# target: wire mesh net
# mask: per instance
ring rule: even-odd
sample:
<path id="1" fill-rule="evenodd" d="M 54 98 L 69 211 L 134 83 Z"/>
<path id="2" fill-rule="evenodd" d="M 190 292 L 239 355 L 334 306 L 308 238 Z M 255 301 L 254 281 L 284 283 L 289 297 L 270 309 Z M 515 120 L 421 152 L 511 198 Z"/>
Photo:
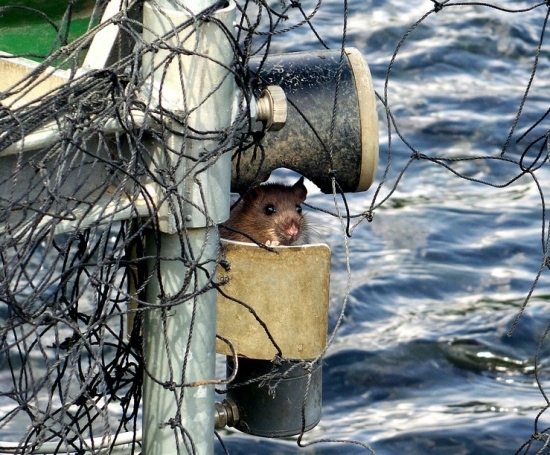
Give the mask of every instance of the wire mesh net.
<path id="1" fill-rule="evenodd" d="M 217 287 L 215 280 L 209 280 L 198 290 L 191 278 L 206 267 L 189 251 L 188 207 L 197 201 L 178 189 L 183 181 L 200 185 L 200 175 L 230 153 L 235 162 L 243 152 L 262 156 L 265 131 L 254 129 L 249 104 L 241 103 L 229 126 L 214 131 L 198 129 L 188 122 L 195 108 L 171 105 L 161 77 L 156 88 L 151 85 L 152 72 L 185 54 L 211 61 L 211 57 L 189 45 L 173 41 L 174 30 L 144 39 L 142 1 L 118 3 L 115 13 L 102 20 L 108 7 L 104 0 L 82 2 L 57 2 L 55 6 L 17 2 L 0 8 L 0 25 L 16 29 L 30 17 L 35 21 L 41 36 L 23 52 L 6 40 L 3 45 L 12 53 L 3 60 L 20 68 L 22 57 L 37 63 L 24 62 L 25 71 L 3 83 L 0 100 L 0 254 L 1 261 L 0 316 L 0 434 L 0 452 L 27 453 L 37 450 L 74 453 L 111 451 L 122 442 L 129 453 L 140 452 L 143 375 L 156 376 L 148 369 L 143 357 L 143 314 L 189 303 L 196 305 L 198 296 Z M 543 190 L 536 173 L 547 162 L 547 111 L 519 136 L 515 129 L 536 71 L 548 20 L 548 4 L 542 3 L 513 11 L 490 4 L 477 5 L 504 13 L 520 13 L 539 9 L 543 18 L 534 57 L 532 79 L 526 82 L 524 99 L 518 107 L 516 119 L 499 155 L 452 158 L 426 155 L 403 137 L 392 113 L 392 100 L 388 92 L 403 47 L 424 22 L 445 8 L 464 7 L 460 3 L 432 1 L 426 7 L 426 14 L 404 34 L 390 60 L 383 92 L 379 96 L 387 122 L 388 150 L 385 171 L 371 201 L 370 209 L 360 214 L 347 213 L 344 194 L 333 214 L 340 217 L 349 235 L 365 220 L 371 221 L 375 210 L 388 202 L 412 163 L 422 159 L 446 168 L 458 178 L 472 179 L 454 166 L 463 160 L 504 161 L 517 166 L 517 173 L 504 181 L 478 182 L 500 188 L 526 174 L 539 186 L 543 206 L 542 257 L 541 268 L 526 299 L 525 306 L 547 266 L 548 241 Z M 277 41 L 305 36 L 319 48 L 329 47 L 313 25 L 323 3 L 238 1 L 235 35 L 214 14 L 227 5 L 224 1 L 190 15 L 191 19 L 174 26 L 180 36 L 191 35 L 197 27 L 210 22 L 233 47 L 232 63 L 228 70 L 244 97 L 259 96 L 261 85 L 249 66 L 252 58 L 261 63 L 277 50 Z M 181 247 L 179 259 L 188 270 L 179 294 L 173 296 L 162 289 L 161 255 L 149 249 L 161 241 L 161 228 L 168 205 Z M 93 38 L 113 24 L 121 36 L 114 49 L 106 49 L 105 63 L 80 71 Z M 397 140 L 410 149 L 411 157 L 393 182 L 388 179 Z M 548 444 L 547 430 L 539 427 L 518 453 L 529 453 Z M 209 144 L 205 153 L 195 156 L 181 144 L 188 139 Z M 145 291 L 153 278 L 161 282 L 157 305 L 148 299 Z M 171 155 L 193 162 L 183 174 L 174 171 L 179 164 L 161 158 Z M 143 60 L 163 50 L 168 57 L 144 71 Z M 339 46 L 346 47 L 347 6 L 344 1 L 342 14 L 343 34 Z M 525 149 L 520 155 L 508 152 L 509 144 L 516 139 Z M 215 225 L 215 216 L 202 208 L 206 224 Z M 182 143 L 166 141 L 167 134 L 182 139 Z M 371 452 L 365 442 L 351 442 Z M 202 202 L 209 188 L 200 188 Z M 339 321 L 345 312 L 346 296 Z M 196 452 L 191 443 L 187 452 Z"/>

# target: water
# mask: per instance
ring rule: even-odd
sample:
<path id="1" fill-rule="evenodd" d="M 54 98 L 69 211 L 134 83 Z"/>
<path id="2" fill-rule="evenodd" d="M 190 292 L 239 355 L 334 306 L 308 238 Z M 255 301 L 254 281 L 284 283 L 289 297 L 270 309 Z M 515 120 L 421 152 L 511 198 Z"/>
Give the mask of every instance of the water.
<path id="1" fill-rule="evenodd" d="M 318 426 L 303 437 L 306 442 L 327 439 L 358 441 L 371 447 L 378 455 L 409 454 L 513 454 L 536 432 L 548 427 L 548 418 L 543 413 L 535 430 L 535 419 L 546 403 L 542 391 L 550 390 L 548 342 L 538 346 L 550 321 L 550 285 L 545 269 L 520 319 L 515 321 L 543 262 L 543 204 L 533 177 L 526 175 L 510 183 L 520 172 L 518 164 L 485 158 L 445 163 L 468 180 L 429 160 L 415 160 L 399 179 L 413 152 L 392 129 L 390 171 L 376 199 L 377 207 L 372 224 L 362 220 L 349 240 L 351 276 L 348 299 L 347 268 L 343 236 L 338 219 L 317 211 L 309 214 L 333 252 L 330 326 L 332 331 L 342 310 L 344 317 L 324 362 L 323 418 Z M 435 5 L 432 1 L 352 0 L 349 4 L 346 45 L 357 47 L 367 58 L 377 92 L 384 97 L 389 66 L 392 62 L 387 88 L 388 101 L 400 132 L 415 150 L 431 158 L 498 157 L 505 144 L 530 77 L 547 8 L 543 6 L 529 13 L 513 14 L 484 6 L 452 6 L 426 17 L 391 58 L 404 34 Z M 300 450 L 294 437 L 287 441 L 260 439 L 229 430 L 220 433 L 231 454 L 368 454 L 366 449 L 354 443 L 320 443 Z M 549 102 L 549 55 L 544 47 L 539 60 L 539 67 L 515 133 L 504 156 L 517 161 L 529 143 L 547 132 L 546 120 L 518 144 L 514 141 L 546 112 Z M 343 1 L 325 1 L 311 23 L 330 48 L 340 47 L 343 22 Z M 380 167 L 377 180 L 368 193 L 346 195 L 352 215 L 368 210 L 390 158 L 385 110 L 379 102 L 380 134 Z M 274 37 L 273 53 L 323 49 L 306 25 L 289 34 Z M 333 211 L 333 198 L 310 189 L 309 204 Z M 546 164 L 534 173 L 546 197 L 550 175 Z M 494 3 L 519 10 L 532 4 L 508 0 Z M 302 16 L 295 9 L 284 27 L 297 23 Z M 314 1 L 300 2 L 307 15 L 314 7 Z M 537 355 L 540 389 L 534 368 Z M 476 180 L 504 187 L 495 189 Z M 536 155 L 535 145 L 526 163 Z M 292 180 L 285 171 L 277 175 Z"/>
<path id="2" fill-rule="evenodd" d="M 487 158 L 445 163 L 466 178 L 505 187 L 496 188 L 460 177 L 432 161 L 417 160 L 408 168 L 391 197 L 376 210 L 373 222 L 358 224 L 350 241 L 351 286 L 344 319 L 324 363 L 323 417 L 319 426 L 305 436 L 306 442 L 329 438 L 361 441 L 380 455 L 405 454 L 514 454 L 537 431 L 545 431 L 549 419 L 543 414 L 535 431 L 535 419 L 546 403 L 537 383 L 534 367 L 537 354 L 541 390 L 550 390 L 548 362 L 550 353 L 547 341 L 538 346 L 550 320 L 549 270 L 545 269 L 520 319 L 515 321 L 543 262 L 543 203 L 533 178 L 526 175 L 505 186 L 521 172 L 517 164 Z M 547 7 L 518 15 L 483 6 L 452 6 L 427 17 L 401 46 L 392 67 L 387 88 L 389 104 L 401 133 L 415 150 L 431 158 L 498 157 L 503 149 L 529 81 Z M 377 1 L 356 0 L 349 2 L 347 45 L 357 47 L 368 60 L 377 92 L 383 96 L 388 68 L 397 45 L 409 28 L 435 6 L 432 2 Z M 515 140 L 548 110 L 549 56 L 544 46 L 536 75 L 515 132 L 504 156 L 517 161 L 530 142 L 547 132 L 547 120 L 517 144 Z M 261 440 L 226 431 L 223 436 L 231 454 L 342 454 L 369 453 L 363 447 L 351 444 L 321 443 L 300 450 L 294 441 Z M 333 251 L 331 322 L 333 328 L 341 310 L 347 286 L 346 261 L 339 220 L 320 213 L 312 213 Z M 340 46 L 342 23 L 342 1 L 324 2 L 313 23 L 320 36 L 332 48 Z M 380 103 L 380 167 L 377 181 L 367 193 L 347 195 L 352 215 L 367 210 L 388 162 L 388 136 L 383 107 Z M 381 202 L 392 190 L 413 152 L 392 132 L 391 168 L 376 202 Z M 275 40 L 276 52 L 322 48 L 306 27 L 295 32 L 300 38 Z M 332 196 L 315 193 L 307 201 L 326 210 L 333 209 Z M 549 174 L 547 163 L 534 173 L 547 197 Z M 493 4 L 518 10 L 535 4 L 530 2 L 502 1 Z M 541 144 L 532 148 L 525 162 L 531 164 Z M 311 12 L 314 2 L 301 2 L 304 11 Z"/>

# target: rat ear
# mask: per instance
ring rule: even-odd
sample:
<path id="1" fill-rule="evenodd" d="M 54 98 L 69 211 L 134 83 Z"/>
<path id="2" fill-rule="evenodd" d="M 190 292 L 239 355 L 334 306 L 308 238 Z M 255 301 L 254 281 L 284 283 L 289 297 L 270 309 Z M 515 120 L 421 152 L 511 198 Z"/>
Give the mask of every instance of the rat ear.
<path id="1" fill-rule="evenodd" d="M 302 176 L 292 187 L 293 191 L 297 198 L 303 201 L 305 201 L 307 194 L 307 190 L 304 184 L 304 177 Z"/>
<path id="2" fill-rule="evenodd" d="M 242 195 L 243 200 L 246 205 L 250 205 L 252 203 L 257 200 L 260 200 L 262 197 L 263 190 L 260 185 L 257 186 L 252 188 Z"/>

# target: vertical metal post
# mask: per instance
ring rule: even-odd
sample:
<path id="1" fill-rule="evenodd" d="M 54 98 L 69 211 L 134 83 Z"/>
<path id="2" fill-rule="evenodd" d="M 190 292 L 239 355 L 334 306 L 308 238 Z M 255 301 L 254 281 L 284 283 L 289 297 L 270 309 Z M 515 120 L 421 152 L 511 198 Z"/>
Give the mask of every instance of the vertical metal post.
<path id="1" fill-rule="evenodd" d="M 213 455 L 214 409 L 214 393 L 213 386 L 182 387 L 180 384 L 214 378 L 215 344 L 216 293 L 211 291 L 198 298 L 186 301 L 164 310 L 148 311 L 145 316 L 144 339 L 147 370 L 144 380 L 143 413 L 143 455 L 188 454 Z M 160 234 L 160 250 L 150 252 L 154 256 L 174 259 L 161 261 L 159 273 L 162 277 L 162 292 L 158 281 L 154 278 L 148 287 L 148 300 L 154 302 L 161 293 L 175 295 L 183 289 L 186 276 L 183 261 L 176 259 L 181 248 L 181 241 L 176 234 Z M 193 229 L 187 234 L 189 249 L 196 253 L 204 247 L 206 234 L 211 236 L 212 241 L 207 242 L 203 255 L 204 259 L 216 257 L 217 250 L 215 230 Z M 187 295 L 203 287 L 207 281 L 204 271 L 195 271 L 196 275 L 185 289 Z M 215 273 L 215 267 L 209 267 L 208 272 Z"/>
<path id="2" fill-rule="evenodd" d="M 188 454 L 210 455 L 214 449 L 214 390 L 212 385 L 185 387 L 181 385 L 215 378 L 216 291 L 199 292 L 215 275 L 219 238 L 216 224 L 225 221 L 229 216 L 230 157 L 228 153 L 206 162 L 203 157 L 219 146 L 211 132 L 229 127 L 235 88 L 234 78 L 228 69 L 232 66 L 233 48 L 226 32 L 234 29 L 235 3 L 213 13 L 215 21 L 201 21 L 195 14 L 216 2 L 205 0 L 158 0 L 143 3 L 144 42 L 154 44 L 143 60 L 143 75 L 148 78 L 142 94 L 152 98 L 153 104 L 180 115 L 180 122 L 170 121 L 163 139 L 167 146 L 152 146 L 152 167 L 162 169 L 171 179 L 171 185 L 149 185 L 158 201 L 160 237 L 151 235 L 146 241 L 151 257 L 162 258 L 147 289 L 148 301 L 165 307 L 146 312 L 144 323 L 144 353 L 147 370 L 144 379 L 143 414 L 143 455 Z M 170 35 L 174 28 L 187 23 L 191 24 L 178 33 Z M 175 194 L 164 194 L 167 186 L 176 189 Z"/>

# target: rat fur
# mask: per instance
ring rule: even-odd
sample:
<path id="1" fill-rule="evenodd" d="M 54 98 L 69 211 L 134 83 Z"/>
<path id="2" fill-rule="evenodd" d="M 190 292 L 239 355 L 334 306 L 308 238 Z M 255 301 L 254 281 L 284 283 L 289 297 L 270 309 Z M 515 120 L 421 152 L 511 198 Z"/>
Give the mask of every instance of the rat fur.
<path id="1" fill-rule="evenodd" d="M 308 243 L 308 228 L 306 219 L 302 211 L 301 204 L 306 200 L 307 190 L 304 184 L 304 178 L 302 177 L 293 185 L 288 185 L 277 183 L 269 183 L 256 186 L 244 194 L 239 202 L 232 208 L 229 219 L 220 229 L 221 236 L 227 239 L 245 242 L 263 243 L 268 246 L 287 246 Z"/>

